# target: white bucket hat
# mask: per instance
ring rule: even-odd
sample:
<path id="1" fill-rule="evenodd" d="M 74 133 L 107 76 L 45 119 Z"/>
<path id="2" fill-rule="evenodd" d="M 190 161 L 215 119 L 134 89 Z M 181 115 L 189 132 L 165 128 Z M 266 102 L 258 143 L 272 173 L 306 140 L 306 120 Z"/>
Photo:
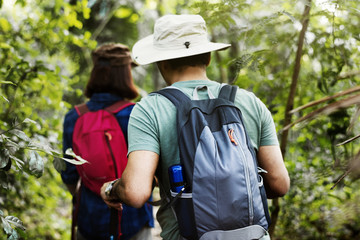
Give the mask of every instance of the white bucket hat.
<path id="1" fill-rule="evenodd" d="M 196 55 L 200 54 L 228 48 L 231 44 L 209 42 L 205 20 L 199 15 L 166 15 L 156 20 L 154 28 L 154 34 L 153 34 L 142 39 L 135 43 L 132 50 L 132 56 L 134 61 L 140 65 L 143 65 L 160 61 Z"/>

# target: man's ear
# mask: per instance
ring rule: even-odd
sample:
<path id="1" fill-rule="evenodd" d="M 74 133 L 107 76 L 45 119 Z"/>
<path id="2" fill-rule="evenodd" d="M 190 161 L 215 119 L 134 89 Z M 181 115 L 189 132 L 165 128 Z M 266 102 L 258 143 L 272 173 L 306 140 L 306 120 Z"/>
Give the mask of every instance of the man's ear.
<path id="1" fill-rule="evenodd" d="M 160 71 L 167 70 L 169 66 L 168 67 L 167 61 L 161 61 L 157 62 L 157 65 Z"/>

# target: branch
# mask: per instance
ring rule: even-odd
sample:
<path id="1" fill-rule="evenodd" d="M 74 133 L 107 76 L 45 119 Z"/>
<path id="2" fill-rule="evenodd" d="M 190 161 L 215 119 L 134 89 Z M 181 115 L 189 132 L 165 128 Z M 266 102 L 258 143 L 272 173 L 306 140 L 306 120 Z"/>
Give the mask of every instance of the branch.
<path id="1" fill-rule="evenodd" d="M 338 179 L 334 185 L 330 188 L 331 190 L 335 188 L 339 182 L 340 182 L 351 172 L 356 169 L 359 169 L 360 165 L 359 163 L 360 157 L 360 150 L 356 155 L 350 162 L 348 166 L 348 170 Z"/>
<path id="2" fill-rule="evenodd" d="M 311 102 L 297 108 L 290 111 L 289 113 L 292 114 L 296 112 L 300 111 L 309 107 L 311 107 L 327 101 L 335 99 L 335 98 L 350 94 L 355 92 L 360 91 L 360 86 L 356 86 L 356 87 L 351 88 L 344 91 L 342 91 L 334 95 L 325 97 L 321 99 L 314 101 Z"/>
<path id="3" fill-rule="evenodd" d="M 360 137 L 360 134 L 356 136 L 347 140 L 336 145 L 336 147 L 341 146 L 348 143 L 353 141 Z"/>
<path id="4" fill-rule="evenodd" d="M 337 75 L 337 80 L 340 80 L 350 78 L 355 76 L 360 75 L 360 71 L 352 71 L 354 72 L 350 72 L 343 74 L 342 74 L 338 76 Z"/>
<path id="5" fill-rule="evenodd" d="M 290 124 L 289 124 L 283 128 L 283 131 L 287 131 L 290 128 L 296 124 L 306 120 L 309 120 L 314 118 L 318 115 L 322 114 L 326 114 L 328 115 L 336 111 L 341 108 L 346 108 L 354 104 L 360 103 L 360 94 L 358 95 L 352 96 L 333 103 L 326 106 L 318 109 L 300 118 L 294 122 Z"/>
<path id="6" fill-rule="evenodd" d="M 117 1 L 117 4 L 113 7 L 100 24 L 94 31 L 94 32 L 91 37 L 91 39 L 96 40 L 97 38 L 101 33 L 105 27 L 111 19 L 115 13 L 117 9 L 121 6 L 121 1 Z"/>

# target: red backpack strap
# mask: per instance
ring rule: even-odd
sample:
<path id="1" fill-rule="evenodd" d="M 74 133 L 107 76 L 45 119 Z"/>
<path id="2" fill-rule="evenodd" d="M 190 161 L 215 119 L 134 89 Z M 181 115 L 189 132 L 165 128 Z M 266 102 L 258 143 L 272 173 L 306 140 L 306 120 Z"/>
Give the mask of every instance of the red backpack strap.
<path id="1" fill-rule="evenodd" d="M 116 113 L 127 107 L 135 104 L 135 103 L 124 100 L 121 100 L 117 102 L 106 108 L 104 109 L 107 111 L 112 113 Z"/>
<path id="2" fill-rule="evenodd" d="M 83 103 L 83 104 L 76 105 L 75 108 L 75 109 L 79 116 L 80 116 L 90 111 L 86 104 L 87 103 Z"/>

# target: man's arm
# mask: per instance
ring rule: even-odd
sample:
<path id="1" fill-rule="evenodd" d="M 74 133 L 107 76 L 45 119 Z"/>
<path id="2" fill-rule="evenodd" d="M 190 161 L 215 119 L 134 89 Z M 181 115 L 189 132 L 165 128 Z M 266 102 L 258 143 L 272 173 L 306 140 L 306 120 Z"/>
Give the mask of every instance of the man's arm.
<path id="1" fill-rule="evenodd" d="M 121 179 L 116 182 L 111 193 L 110 197 L 106 196 L 105 189 L 109 182 L 104 184 L 101 189 L 101 196 L 105 202 L 109 206 L 117 209 L 121 209 L 121 202 L 133 207 L 138 208 L 142 207 L 150 197 L 152 192 L 152 186 L 156 169 L 158 164 L 159 159 L 159 155 L 153 152 L 149 151 L 134 151 L 129 154 L 128 159 L 128 163 L 122 175 Z"/>
<path id="2" fill-rule="evenodd" d="M 259 166 L 264 169 L 269 173 L 262 174 L 264 180 L 264 184 L 266 189 L 267 197 L 272 198 L 280 197 L 286 194 L 290 187 L 290 179 L 286 168 L 284 164 L 283 158 L 279 146 L 260 146 L 257 156 L 258 160 Z"/>

